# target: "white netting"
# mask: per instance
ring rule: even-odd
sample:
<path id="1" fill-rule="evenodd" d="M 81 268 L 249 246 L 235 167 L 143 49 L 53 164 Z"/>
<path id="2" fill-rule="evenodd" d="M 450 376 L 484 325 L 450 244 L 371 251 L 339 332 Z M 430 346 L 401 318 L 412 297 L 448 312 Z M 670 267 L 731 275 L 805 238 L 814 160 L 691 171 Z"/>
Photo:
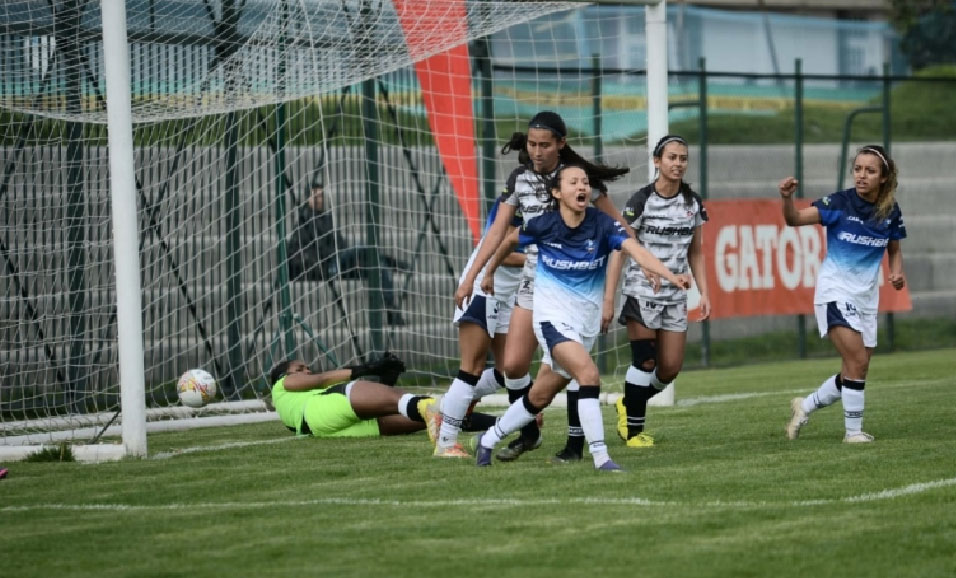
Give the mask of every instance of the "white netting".
<path id="1" fill-rule="evenodd" d="M 409 1 L 421 14 L 398 18 L 398 2 L 166 1 L 128 1 L 147 400 L 156 419 L 179 419 L 174 384 L 184 370 L 200 366 L 216 375 L 223 400 L 260 400 L 266 391 L 265 374 L 277 360 L 293 355 L 326 368 L 355 362 L 388 349 L 405 358 L 411 370 L 402 384 L 441 390 L 458 368 L 457 334 L 451 324 L 454 290 L 488 206 L 517 162 L 517 154 L 501 157 L 500 147 L 540 109 L 558 110 L 571 128 L 570 144 L 584 156 L 633 169 L 627 180 L 611 186 L 618 207 L 646 176 L 644 64 L 608 49 L 645 17 L 641 8 L 609 10 L 574 3 Z M 79 440 L 109 424 L 118 407 L 116 316 L 99 2 L 8 2 L 0 6 L 0 147 L 4 171 L 0 185 L 0 256 L 3 268 L 0 338 L 0 444 L 58 438 L 51 432 L 65 424 Z M 297 237 L 313 183 L 322 186 L 335 257 L 288 280 L 282 254 L 297 253 Z M 426 58 L 463 45 L 466 67 L 444 69 Z M 462 92 L 444 93 L 465 70 L 468 93 L 464 108 L 450 106 Z M 467 148 L 440 148 L 439 139 L 472 130 Z M 200 410 L 207 414 L 262 405 L 232 403 Z M 421 79 L 430 74 L 428 97 Z M 436 25 L 454 20 L 459 29 Z"/>
<path id="2" fill-rule="evenodd" d="M 341 88 L 398 69 L 467 42 L 545 15 L 582 6 L 577 2 L 495 2 L 447 0 L 376 0 L 258 0 L 203 2 L 188 0 L 129 0 L 127 10 L 134 120 L 140 122 L 210 115 L 331 93 Z M 0 8 L 13 43 L 21 42 L 22 55 L 14 55 L 3 82 L 16 88 L 11 94 L 4 91 L 3 108 L 84 122 L 106 122 L 105 99 L 91 97 L 102 92 L 105 82 L 100 42 L 89 37 L 99 34 L 100 2 L 77 0 L 71 2 L 13 1 Z M 77 73 L 87 95 L 79 111 L 71 108 L 63 91 L 54 99 L 48 86 L 62 86 L 68 75 Z M 74 30 L 80 37 L 82 54 L 64 63 L 62 30 Z"/>

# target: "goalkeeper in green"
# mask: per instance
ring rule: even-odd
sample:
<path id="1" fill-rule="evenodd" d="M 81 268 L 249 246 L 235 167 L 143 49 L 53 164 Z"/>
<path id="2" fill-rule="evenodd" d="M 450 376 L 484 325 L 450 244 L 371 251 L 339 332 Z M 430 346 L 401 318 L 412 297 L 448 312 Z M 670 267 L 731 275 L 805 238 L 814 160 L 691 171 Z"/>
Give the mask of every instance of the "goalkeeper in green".
<path id="1" fill-rule="evenodd" d="M 336 437 L 372 437 L 412 433 L 425 429 L 431 441 L 435 442 L 439 421 L 436 400 L 429 396 L 411 394 L 392 387 L 405 369 L 404 361 L 387 352 L 382 358 L 366 363 L 314 374 L 305 361 L 294 359 L 280 362 L 269 373 L 272 403 L 284 425 L 297 434 L 323 438 Z M 465 431 L 482 431 L 494 423 L 495 417 L 473 413 Z M 367 376 L 377 376 L 378 382 L 359 378 Z"/>
<path id="2" fill-rule="evenodd" d="M 280 362 L 269 373 L 272 401 L 280 419 L 287 428 L 298 434 L 320 437 L 372 437 L 410 433 L 425 430 L 430 415 L 437 412 L 437 405 L 432 397 L 410 394 L 391 387 L 405 368 L 404 362 L 387 352 L 381 359 L 364 364 L 314 374 L 304 361 L 294 359 Z M 365 376 L 377 376 L 383 383 L 358 378 Z M 433 439 L 435 432 L 429 431 L 429 437 Z"/>

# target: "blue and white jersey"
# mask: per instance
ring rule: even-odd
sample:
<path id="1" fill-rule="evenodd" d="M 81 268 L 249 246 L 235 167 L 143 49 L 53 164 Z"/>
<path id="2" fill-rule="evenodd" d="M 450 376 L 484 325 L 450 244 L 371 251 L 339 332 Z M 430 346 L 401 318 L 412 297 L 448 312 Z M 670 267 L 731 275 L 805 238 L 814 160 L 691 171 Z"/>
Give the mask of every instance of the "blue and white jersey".
<path id="1" fill-rule="evenodd" d="M 533 315 L 534 323 L 546 322 L 569 324 L 585 336 L 597 335 L 600 331 L 602 305 L 608 257 L 611 252 L 619 249 L 628 236 L 621 224 L 611 217 L 592 207 L 587 207 L 584 221 L 573 229 L 564 223 L 559 211 L 549 211 L 524 224 L 519 237 L 521 245 L 536 243 L 539 251 L 537 276 L 535 281 Z"/>
<path id="2" fill-rule="evenodd" d="M 507 197 L 506 202 L 516 208 L 516 215 L 526 223 L 553 210 L 554 200 L 548 184 L 563 164 L 559 163 L 554 170 L 547 174 L 536 173 L 530 165 L 522 165 L 513 170 L 507 181 L 504 193 Z M 525 248 L 527 254 L 523 274 L 529 278 L 534 279 L 538 250 L 532 243 Z M 600 191 L 594 190 L 591 195 L 592 202 L 600 196 Z"/>
<path id="3" fill-rule="evenodd" d="M 827 229 L 827 251 L 817 279 L 814 300 L 815 305 L 835 301 L 851 303 L 863 313 L 874 313 L 878 312 L 879 286 L 879 268 L 885 250 L 890 241 L 906 238 L 906 230 L 899 207 L 895 203 L 888 217 L 875 220 L 875 205 L 859 197 L 853 187 L 814 201 L 812 205 L 818 209 L 822 223 Z"/>

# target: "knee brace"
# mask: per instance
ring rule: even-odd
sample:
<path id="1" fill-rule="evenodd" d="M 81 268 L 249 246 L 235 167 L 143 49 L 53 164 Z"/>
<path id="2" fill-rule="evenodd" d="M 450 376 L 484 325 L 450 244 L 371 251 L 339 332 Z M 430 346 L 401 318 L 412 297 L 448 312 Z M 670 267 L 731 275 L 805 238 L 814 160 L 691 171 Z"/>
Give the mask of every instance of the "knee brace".
<path id="1" fill-rule="evenodd" d="M 632 365 L 637 368 L 643 371 L 652 371 L 655 365 L 656 353 L 655 340 L 651 339 L 639 339 L 630 341 L 630 345 L 632 357 Z M 649 360 L 653 364 L 648 368 L 644 366 Z"/>

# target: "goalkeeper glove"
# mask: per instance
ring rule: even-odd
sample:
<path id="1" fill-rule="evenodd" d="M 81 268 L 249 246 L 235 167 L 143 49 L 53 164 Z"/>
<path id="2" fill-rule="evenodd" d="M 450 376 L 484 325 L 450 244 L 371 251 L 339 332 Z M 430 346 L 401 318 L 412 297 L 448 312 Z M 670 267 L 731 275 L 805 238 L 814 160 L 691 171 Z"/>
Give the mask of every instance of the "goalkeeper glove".
<path id="1" fill-rule="evenodd" d="M 350 379 L 354 380 L 358 378 L 371 375 L 379 377 L 379 382 L 390 386 L 394 386 L 402 372 L 406 369 L 404 362 L 400 358 L 389 352 L 385 352 L 380 359 L 371 361 L 353 366 L 347 366 L 351 371 Z"/>

